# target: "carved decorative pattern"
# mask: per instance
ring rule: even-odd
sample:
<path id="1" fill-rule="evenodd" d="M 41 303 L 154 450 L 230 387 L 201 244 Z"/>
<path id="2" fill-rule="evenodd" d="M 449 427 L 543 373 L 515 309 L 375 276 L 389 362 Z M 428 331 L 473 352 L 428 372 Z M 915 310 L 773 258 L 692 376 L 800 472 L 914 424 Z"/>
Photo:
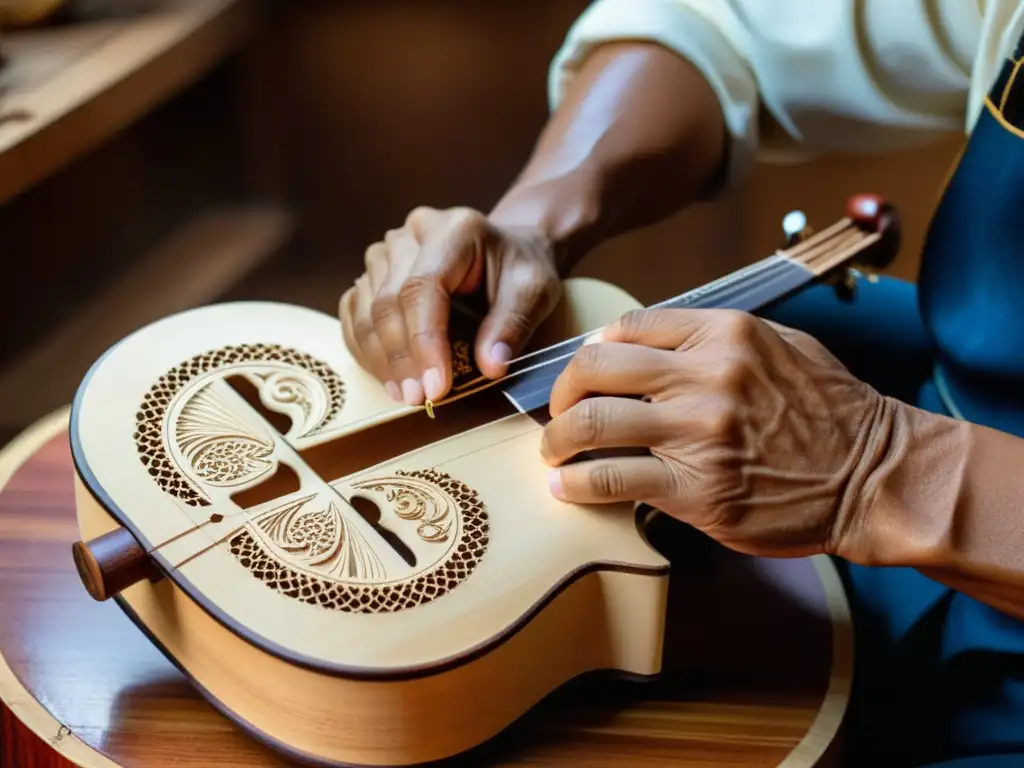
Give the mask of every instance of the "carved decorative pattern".
<path id="1" fill-rule="evenodd" d="M 386 572 L 380 558 L 362 534 L 333 502 L 329 502 L 326 509 L 318 509 L 308 503 L 317 497 L 315 494 L 262 514 L 251 522 L 250 531 L 257 537 L 266 556 L 275 557 L 293 567 L 314 571 L 326 579 L 347 581 L 378 582 L 386 578 Z"/>
<path id="2" fill-rule="evenodd" d="M 205 482 L 215 486 L 232 486 L 254 479 L 274 468 L 270 460 L 275 444 L 222 397 L 207 386 L 193 396 L 182 409 L 176 425 L 175 436 L 178 445 L 196 475 Z"/>
<path id="3" fill-rule="evenodd" d="M 328 365 L 305 353 L 278 345 L 253 344 L 222 347 L 191 358 L 166 373 L 146 394 L 137 414 L 137 428 L 134 438 L 141 461 L 164 491 L 191 506 L 208 506 L 211 500 L 175 464 L 164 440 L 167 415 L 177 397 L 187 385 L 200 377 L 231 368 L 252 368 L 254 364 L 267 363 L 267 371 L 253 370 L 271 389 L 264 396 L 272 402 L 295 403 L 300 407 L 311 401 L 308 386 L 295 374 L 273 369 L 286 366 L 311 375 L 323 386 L 327 394 L 327 404 L 320 418 L 303 425 L 305 435 L 315 434 L 328 426 L 345 405 L 344 383 Z M 223 435 L 226 440 L 202 458 L 206 461 L 201 468 L 193 464 L 197 477 L 220 476 L 229 464 L 237 466 L 250 465 L 262 457 L 258 445 L 248 440 L 238 440 L 230 432 Z M 242 454 L 228 456 L 233 450 Z"/>
<path id="4" fill-rule="evenodd" d="M 312 434 L 336 414 L 338 410 L 332 408 L 333 402 L 321 403 L 323 396 L 318 396 L 311 388 L 311 381 L 306 377 L 301 377 L 292 371 L 281 370 L 269 372 L 258 372 L 251 375 L 260 382 L 261 399 L 276 410 L 288 413 L 294 418 L 297 426 L 296 433 L 301 436 Z M 321 380 L 322 385 L 328 383 Z"/>
<path id="5" fill-rule="evenodd" d="M 456 340 L 452 345 L 452 360 L 453 378 L 470 374 L 475 372 L 471 361 L 469 344 L 463 340 Z"/>
<path id="6" fill-rule="evenodd" d="M 428 571 L 399 582 L 387 584 L 354 583 L 354 573 L 363 578 L 368 571 L 362 566 L 353 570 L 338 567 L 340 560 L 333 555 L 348 534 L 344 516 L 335 509 L 301 513 L 295 507 L 304 505 L 308 499 L 264 515 L 244 528 L 229 540 L 230 550 L 240 563 L 268 587 L 291 598 L 330 610 L 365 613 L 395 612 L 428 603 L 451 591 L 468 578 L 484 555 L 488 545 L 489 527 L 487 511 L 477 493 L 462 482 L 436 470 L 398 472 L 396 477 L 369 481 L 363 485 L 367 488 L 395 489 L 388 497 L 396 502 L 395 513 L 408 519 L 421 519 L 421 529 L 461 516 L 460 538 L 442 560 Z M 292 551 L 302 552 L 301 564 L 286 562 Z"/>
<path id="7" fill-rule="evenodd" d="M 404 475 L 400 473 L 395 477 L 376 479 L 357 484 L 356 488 L 383 493 L 387 501 L 394 505 L 395 515 L 404 520 L 420 520 L 416 532 L 422 540 L 432 543 L 447 542 L 457 512 L 447 500 L 435 494 L 428 482 L 422 481 L 415 476 Z"/>

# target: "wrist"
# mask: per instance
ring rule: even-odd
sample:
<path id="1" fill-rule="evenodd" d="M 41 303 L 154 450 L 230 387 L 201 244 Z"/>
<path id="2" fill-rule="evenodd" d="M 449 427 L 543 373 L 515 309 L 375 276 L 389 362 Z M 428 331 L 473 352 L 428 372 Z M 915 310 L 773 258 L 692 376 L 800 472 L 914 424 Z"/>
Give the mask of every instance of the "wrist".
<path id="1" fill-rule="evenodd" d="M 925 411 L 890 398 L 883 398 L 882 414 L 871 427 L 876 432 L 864 442 L 876 448 L 866 451 L 849 490 L 846 518 L 836 532 L 833 553 L 853 563 L 869 566 L 927 567 L 949 562 L 955 543 L 957 515 L 961 505 L 973 449 L 972 425 Z"/>
<path id="2" fill-rule="evenodd" d="M 566 176 L 514 185 L 501 199 L 488 216 L 489 221 L 501 229 L 541 240 L 550 251 L 555 267 L 560 277 L 565 277 L 587 253 L 600 243 L 601 207 L 595 191 L 596 185 L 581 172 L 575 171 Z"/>

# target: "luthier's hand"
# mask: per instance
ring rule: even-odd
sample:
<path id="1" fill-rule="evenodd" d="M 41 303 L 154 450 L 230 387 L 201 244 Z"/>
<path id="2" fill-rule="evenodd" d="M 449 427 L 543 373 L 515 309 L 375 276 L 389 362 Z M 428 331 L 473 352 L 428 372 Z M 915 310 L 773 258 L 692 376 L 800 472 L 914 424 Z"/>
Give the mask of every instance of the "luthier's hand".
<path id="1" fill-rule="evenodd" d="M 579 461 L 551 471 L 551 488 L 556 497 L 584 504 L 624 500 L 645 502 L 695 526 L 732 549 L 757 555 L 796 556 L 844 551 L 867 523 L 864 512 L 876 487 L 907 442 L 899 405 L 853 376 L 815 340 L 805 334 L 728 310 L 650 310 L 630 313 L 604 331 L 601 342 L 582 347 L 555 384 L 551 404 L 552 420 L 545 429 L 541 451 L 548 464 L 560 465 L 581 452 L 595 449 L 648 448 L 651 454 Z"/>
<path id="2" fill-rule="evenodd" d="M 340 300 L 339 313 L 346 343 L 361 365 L 383 382 L 392 398 L 414 406 L 443 397 L 451 386 L 451 353 L 448 332 L 451 296 L 487 290 L 490 309 L 480 327 L 474 350 L 476 365 L 484 375 L 495 378 L 504 374 L 507 362 L 519 353 L 540 322 L 552 311 L 560 295 L 560 282 L 555 266 L 553 247 L 535 232 L 502 230 L 478 211 L 464 208 L 444 210 L 418 208 L 409 215 L 402 227 L 388 232 L 382 242 L 373 243 L 365 253 L 366 271 Z"/>

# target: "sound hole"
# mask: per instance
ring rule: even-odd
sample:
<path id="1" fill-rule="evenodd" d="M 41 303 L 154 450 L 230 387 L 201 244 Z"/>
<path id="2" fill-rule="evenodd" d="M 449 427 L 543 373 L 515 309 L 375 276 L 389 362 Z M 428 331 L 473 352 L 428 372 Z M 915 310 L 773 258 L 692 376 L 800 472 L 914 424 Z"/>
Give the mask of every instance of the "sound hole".
<path id="1" fill-rule="evenodd" d="M 297 492 L 301 490 L 301 481 L 296 471 L 285 462 L 280 460 L 274 473 L 255 486 L 239 491 L 231 496 L 232 501 L 243 509 L 248 509 Z"/>
<path id="2" fill-rule="evenodd" d="M 362 471 L 393 458 L 491 422 L 517 414 L 516 409 L 498 388 L 474 394 L 472 407 L 446 408 L 443 418 L 432 419 L 416 416 L 388 421 L 338 439 L 318 443 L 297 451 L 304 466 L 328 483 Z M 291 416 L 272 410 L 261 401 L 259 388 L 242 375 L 230 375 L 223 380 L 283 437 L 292 427 Z"/>
<path id="3" fill-rule="evenodd" d="M 243 376 L 239 375 L 227 376 L 224 381 L 248 402 L 251 407 L 255 410 L 282 435 L 286 435 L 293 425 L 291 417 L 268 408 L 261 400 L 259 390 L 253 383 Z"/>
<path id="4" fill-rule="evenodd" d="M 372 500 L 366 497 L 355 495 L 349 500 L 350 504 L 363 518 L 395 551 L 411 568 L 416 566 L 416 558 L 414 552 L 394 533 L 381 524 L 381 511 L 377 504 Z"/>
<path id="5" fill-rule="evenodd" d="M 284 461 L 280 461 L 278 471 L 258 485 L 233 495 L 232 500 L 241 507 L 247 509 L 300 490 L 301 480 L 295 471 Z M 381 510 L 373 500 L 362 496 L 355 496 L 347 502 L 410 567 L 415 567 L 417 562 L 415 554 L 396 533 L 390 530 L 381 523 Z M 227 376 L 224 381 L 247 401 L 267 422 L 282 435 L 287 434 L 293 424 L 289 415 L 279 413 L 269 408 L 261 401 L 259 389 L 242 375 Z M 316 465 L 309 467 L 323 479 L 329 482 Z M 354 453 L 358 456 L 360 452 L 356 449 Z"/>

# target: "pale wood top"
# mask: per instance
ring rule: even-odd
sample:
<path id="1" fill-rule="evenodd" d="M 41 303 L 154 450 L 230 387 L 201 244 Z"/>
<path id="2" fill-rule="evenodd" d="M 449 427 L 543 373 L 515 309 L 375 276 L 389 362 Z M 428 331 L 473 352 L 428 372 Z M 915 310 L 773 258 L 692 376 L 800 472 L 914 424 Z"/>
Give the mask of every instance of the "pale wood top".
<path id="1" fill-rule="evenodd" d="M 338 319 L 298 306 L 243 302 L 206 307 L 163 319 L 125 338 L 92 370 L 80 392 L 72 430 L 79 467 L 89 491 L 133 532 L 163 567 L 188 582 L 254 644 L 292 654 L 318 666 L 393 672 L 451 661 L 507 635 L 550 592 L 589 566 L 638 569 L 655 575 L 667 564 L 637 533 L 630 503 L 596 508 L 558 503 L 548 493 L 539 447 L 541 425 L 509 407 L 510 415 L 441 440 L 427 431 L 476 414 L 477 408 L 443 407 L 434 423 L 418 410 L 395 405 L 339 342 Z M 289 436 L 275 436 L 230 388 L 221 384 L 216 369 L 187 381 L 173 397 L 159 429 L 172 436 L 189 423 L 187 442 L 243 439 L 274 446 L 271 462 L 285 461 L 300 476 L 300 487 L 243 510 L 230 500 L 241 488 L 258 486 L 268 477 L 262 464 L 249 475 L 214 486 L 189 475 L 211 498 L 208 506 L 190 505 L 153 480 L 154 467 L 166 465 L 140 461 L 137 439 L 158 427 L 137 419 L 169 393 L 151 400 L 147 394 L 170 371 L 193 369 L 182 362 L 241 344 L 279 346 L 313 356 L 337 373 L 345 391 L 343 404 L 318 433 L 312 427 L 329 406 L 319 393 L 323 383 L 297 366 L 252 357 L 224 359 L 225 370 L 272 371 L 261 397 L 267 405 L 289 414 L 296 390 L 305 393 Z M 231 548 L 231 542 L 248 520 L 275 518 L 300 501 L 319 514 L 334 505 L 346 533 L 338 540 L 359 542 L 372 552 L 374 567 L 347 577 L 380 595 L 421 588 L 432 598 L 406 607 L 354 612 L 298 600 L 268 587 Z M 442 541 L 420 540 L 415 523 L 399 519 L 388 497 L 407 485 L 400 472 L 435 471 L 451 475 L 462 490 L 443 491 L 430 480 L 412 489 L 407 499 L 443 510 L 455 526 Z M 312 445 L 332 443 L 353 424 L 369 425 L 393 411 L 411 411 L 394 435 L 371 430 L 364 446 L 338 440 L 339 460 L 330 462 L 330 477 L 318 477 L 295 452 Z M 402 562 L 342 500 L 360 493 L 376 497 L 388 521 L 416 554 L 415 567 Z M 573 306 L 602 308 L 613 318 L 637 303 L 618 288 L 596 281 L 568 280 L 565 288 Z M 486 511 L 489 541 L 470 578 L 439 593 L 435 581 L 452 579 L 463 561 L 456 548 L 475 540 L 476 504 Z M 319 579 L 327 571 L 296 558 L 294 578 Z M 172 449 L 173 466 L 189 467 L 192 460 Z M 596 316 L 575 321 L 589 331 L 599 326 Z M 362 455 L 367 467 L 341 467 Z"/>
<path id="2" fill-rule="evenodd" d="M 255 4 L 247 0 L 167 0 L 156 10 L 130 18 L 83 23 L 67 26 L 4 32 L 0 45 L 9 62 L 0 71 L 0 205 L 53 173 L 198 78 L 243 41 L 255 23 Z"/>

